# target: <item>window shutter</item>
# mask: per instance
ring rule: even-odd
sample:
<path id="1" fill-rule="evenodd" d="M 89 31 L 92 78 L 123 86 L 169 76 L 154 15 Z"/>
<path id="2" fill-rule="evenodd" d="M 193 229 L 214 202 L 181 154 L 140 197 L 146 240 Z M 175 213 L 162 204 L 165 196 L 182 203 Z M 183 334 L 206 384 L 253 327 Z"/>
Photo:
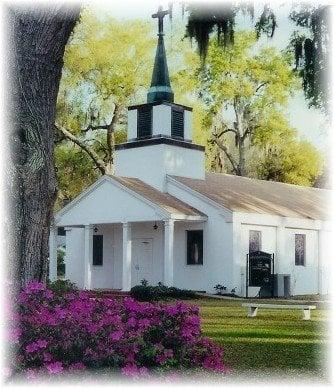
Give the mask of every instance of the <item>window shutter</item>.
<path id="1" fill-rule="evenodd" d="M 145 107 L 137 110 L 137 137 L 139 138 L 143 138 L 152 136 L 152 107 Z"/>
<path id="2" fill-rule="evenodd" d="M 102 266 L 103 264 L 103 235 L 93 235 L 93 265 L 98 265 Z"/>
<path id="3" fill-rule="evenodd" d="M 180 110 L 172 109 L 172 128 L 171 133 L 172 137 L 184 138 L 184 110 Z"/>

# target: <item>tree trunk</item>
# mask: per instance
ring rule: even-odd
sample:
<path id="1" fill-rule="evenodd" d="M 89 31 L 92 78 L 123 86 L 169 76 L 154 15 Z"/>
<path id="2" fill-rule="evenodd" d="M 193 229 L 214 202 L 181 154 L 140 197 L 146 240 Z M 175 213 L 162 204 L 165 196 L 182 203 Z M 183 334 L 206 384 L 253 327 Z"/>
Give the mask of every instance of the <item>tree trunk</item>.
<path id="1" fill-rule="evenodd" d="M 9 97 L 8 112 L 8 131 L 9 153 L 6 174 L 6 186 L 9 211 L 7 217 L 6 231 L 8 235 L 8 259 L 12 265 L 8 268 L 12 278 L 19 287 L 25 285 L 32 280 L 46 281 L 49 230 L 57 189 L 53 155 L 55 107 L 63 63 L 62 60 L 66 43 L 79 15 L 80 7 L 54 4 L 46 7 L 37 9 L 27 6 L 11 5 L 7 10 L 7 20 L 8 34 L 11 38 L 8 42 L 9 63 L 8 80 Z"/>
<path id="2" fill-rule="evenodd" d="M 238 162 L 237 171 L 236 175 L 242 176 L 246 176 L 246 172 L 245 163 L 246 165 L 245 158 L 245 148 L 244 141 L 242 140 L 240 140 L 238 144 Z"/>

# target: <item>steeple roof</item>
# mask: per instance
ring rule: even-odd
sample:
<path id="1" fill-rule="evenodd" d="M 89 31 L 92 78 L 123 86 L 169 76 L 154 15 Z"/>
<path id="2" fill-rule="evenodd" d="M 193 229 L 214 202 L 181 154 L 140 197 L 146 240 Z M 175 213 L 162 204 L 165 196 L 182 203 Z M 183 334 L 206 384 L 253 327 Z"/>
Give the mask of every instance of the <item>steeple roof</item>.
<path id="1" fill-rule="evenodd" d="M 162 7 L 159 7 L 159 11 L 151 17 L 158 18 L 159 24 L 158 40 L 156 52 L 153 72 L 151 81 L 151 85 L 147 95 L 147 101 L 148 103 L 165 101 L 172 102 L 174 101 L 174 94 L 171 88 L 168 69 L 167 62 L 166 54 L 164 45 L 163 20 L 164 16 L 170 12 L 166 11 L 162 11 Z"/>

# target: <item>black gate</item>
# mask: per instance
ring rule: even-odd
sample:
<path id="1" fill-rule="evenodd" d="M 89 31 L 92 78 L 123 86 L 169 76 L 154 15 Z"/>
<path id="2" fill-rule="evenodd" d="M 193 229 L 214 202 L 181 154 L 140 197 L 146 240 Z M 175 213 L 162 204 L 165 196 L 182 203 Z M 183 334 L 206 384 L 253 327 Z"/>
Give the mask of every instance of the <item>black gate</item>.
<path id="1" fill-rule="evenodd" d="M 266 252 L 258 251 L 247 254 L 246 284 L 246 297 L 248 297 L 248 287 L 260 287 L 260 293 L 267 294 L 266 296 L 273 296 L 273 284 L 274 262 L 274 254 L 270 254 Z"/>

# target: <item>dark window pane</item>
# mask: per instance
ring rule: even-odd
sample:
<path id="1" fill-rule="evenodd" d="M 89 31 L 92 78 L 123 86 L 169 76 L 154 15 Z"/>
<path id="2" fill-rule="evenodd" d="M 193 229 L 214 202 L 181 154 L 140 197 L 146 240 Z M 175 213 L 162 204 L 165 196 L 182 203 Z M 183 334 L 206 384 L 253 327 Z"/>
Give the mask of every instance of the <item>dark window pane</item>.
<path id="1" fill-rule="evenodd" d="M 138 109 L 137 114 L 138 115 L 137 120 L 137 137 L 140 138 L 150 137 L 152 134 L 152 108 L 150 107 L 143 107 L 145 108 Z"/>
<path id="2" fill-rule="evenodd" d="M 203 264 L 203 230 L 194 230 L 192 231 L 187 231 L 187 263 L 188 265 L 195 264 Z"/>
<path id="3" fill-rule="evenodd" d="M 58 236 L 66 236 L 66 232 L 64 227 L 58 227 L 57 232 Z"/>
<path id="4" fill-rule="evenodd" d="M 93 235 L 93 265 L 103 265 L 103 235 Z"/>
<path id="5" fill-rule="evenodd" d="M 304 234 L 295 234 L 295 265 L 301 266 L 305 266 L 305 257 L 306 239 L 306 235 Z"/>
<path id="6" fill-rule="evenodd" d="M 184 138 L 184 111 L 182 110 L 178 110 L 172 109 L 172 128 L 171 133 L 172 137 Z"/>
<path id="7" fill-rule="evenodd" d="M 249 232 L 249 253 L 250 253 L 263 250 L 262 249 L 262 235 L 261 231 L 251 230 Z"/>

